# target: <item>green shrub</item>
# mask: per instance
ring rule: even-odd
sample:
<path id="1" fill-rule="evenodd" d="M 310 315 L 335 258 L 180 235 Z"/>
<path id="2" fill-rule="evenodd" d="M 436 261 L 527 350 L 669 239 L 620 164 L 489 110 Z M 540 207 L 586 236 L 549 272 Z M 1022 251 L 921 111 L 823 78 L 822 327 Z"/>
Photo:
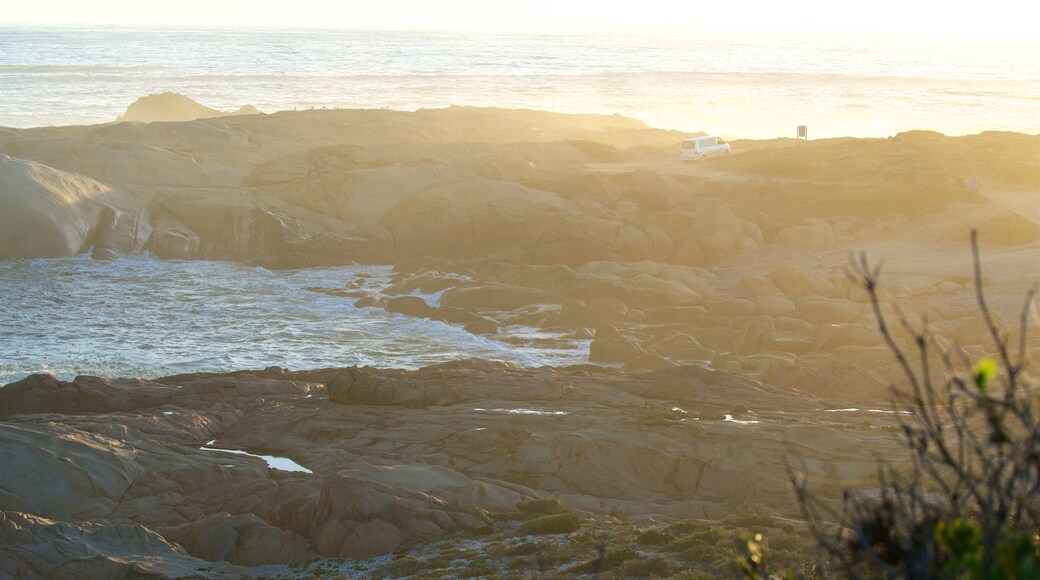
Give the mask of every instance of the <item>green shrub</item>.
<path id="1" fill-rule="evenodd" d="M 537 542 L 523 542 L 517 544 L 504 553 L 508 556 L 524 556 L 532 554 L 544 549 L 544 545 Z"/>
<path id="2" fill-rule="evenodd" d="M 395 577 L 404 577 L 412 575 L 427 569 L 426 564 L 414 556 L 406 556 L 395 560 L 381 567 L 380 572 Z"/>
<path id="3" fill-rule="evenodd" d="M 629 578 L 645 578 L 649 577 L 664 578 L 668 578 L 672 576 L 676 567 L 674 562 L 665 556 L 657 555 L 651 557 L 630 559 L 625 561 L 621 567 L 621 572 L 624 577 Z"/>
<path id="4" fill-rule="evenodd" d="M 616 568 L 622 565 L 625 561 L 633 559 L 639 558 L 639 553 L 630 548 L 619 548 L 607 550 L 605 547 L 601 547 L 599 556 L 571 569 L 570 572 L 581 574 L 599 574 Z"/>
<path id="5" fill-rule="evenodd" d="M 580 529 L 581 523 L 578 517 L 570 513 L 550 515 L 542 516 L 525 522 L 521 527 L 520 532 L 526 535 L 559 534 L 564 533 L 570 533 Z"/>
<path id="6" fill-rule="evenodd" d="M 644 532 L 638 536 L 636 542 L 640 545 L 646 546 L 651 545 L 658 545 L 667 544 L 675 540 L 675 535 L 669 532 L 655 529 L 651 529 Z"/>

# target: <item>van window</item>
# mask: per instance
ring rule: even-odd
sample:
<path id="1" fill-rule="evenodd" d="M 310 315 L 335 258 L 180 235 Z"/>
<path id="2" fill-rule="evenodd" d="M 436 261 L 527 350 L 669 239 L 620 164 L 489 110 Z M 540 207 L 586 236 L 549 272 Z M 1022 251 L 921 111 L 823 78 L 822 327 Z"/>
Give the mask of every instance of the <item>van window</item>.
<path id="1" fill-rule="evenodd" d="M 695 145 L 693 141 L 682 141 L 681 144 L 681 149 L 694 149 Z"/>
<path id="2" fill-rule="evenodd" d="M 715 145 L 715 138 L 706 138 L 704 139 L 700 139 L 698 142 L 699 147 L 703 148 L 710 147 Z"/>

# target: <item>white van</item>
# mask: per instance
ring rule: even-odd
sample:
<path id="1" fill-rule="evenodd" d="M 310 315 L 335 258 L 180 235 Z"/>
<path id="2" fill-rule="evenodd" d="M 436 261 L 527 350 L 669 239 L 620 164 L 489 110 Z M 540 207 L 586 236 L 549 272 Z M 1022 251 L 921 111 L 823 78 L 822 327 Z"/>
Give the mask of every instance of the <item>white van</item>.
<path id="1" fill-rule="evenodd" d="M 680 158 L 685 161 L 704 161 L 711 157 L 730 154 L 731 146 L 722 139 L 714 136 L 707 136 L 703 137 L 698 137 L 682 140 L 680 147 Z"/>

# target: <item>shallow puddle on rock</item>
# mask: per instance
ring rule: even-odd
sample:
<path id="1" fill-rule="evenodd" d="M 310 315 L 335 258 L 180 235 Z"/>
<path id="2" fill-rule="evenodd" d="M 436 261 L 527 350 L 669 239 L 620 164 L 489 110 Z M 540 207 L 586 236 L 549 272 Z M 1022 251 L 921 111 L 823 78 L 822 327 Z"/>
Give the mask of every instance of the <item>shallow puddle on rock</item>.
<path id="1" fill-rule="evenodd" d="M 913 412 L 902 410 L 867 409 L 853 408 L 843 408 L 839 409 L 829 409 L 825 412 L 840 413 L 847 413 L 863 411 L 871 413 L 888 414 L 902 414 L 909 415 Z"/>
<path id="2" fill-rule="evenodd" d="M 248 456 L 264 460 L 270 468 L 291 472 L 314 473 L 312 471 L 287 458 L 267 455 L 258 455 L 239 450 L 214 448 L 208 446 L 215 442 L 215 440 L 207 442 L 207 446 L 200 447 L 199 449 L 209 451 L 217 451 Z"/>
<path id="3" fill-rule="evenodd" d="M 489 412 L 527 415 L 546 416 L 562 416 L 569 415 L 569 412 L 559 411 L 549 411 L 521 408 L 510 409 L 502 408 L 489 409 L 481 408 L 475 408 L 472 410 L 479 412 Z"/>
<path id="4" fill-rule="evenodd" d="M 736 419 L 730 414 L 725 414 L 723 422 L 729 422 L 737 424 L 746 425 L 761 424 L 763 421 L 755 420 L 744 420 Z"/>

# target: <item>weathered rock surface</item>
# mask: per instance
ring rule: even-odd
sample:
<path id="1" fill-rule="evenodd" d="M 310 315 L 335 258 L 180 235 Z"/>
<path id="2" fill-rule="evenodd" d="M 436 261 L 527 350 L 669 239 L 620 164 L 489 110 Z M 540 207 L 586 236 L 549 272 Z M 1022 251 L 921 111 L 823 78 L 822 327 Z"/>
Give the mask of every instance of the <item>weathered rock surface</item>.
<path id="1" fill-rule="evenodd" d="M 13 257 L 65 255 L 94 248 L 97 258 L 149 252 L 164 258 L 223 259 L 277 266 L 302 266 L 364 262 L 393 263 L 407 257 L 485 258 L 504 262 L 581 266 L 597 260 L 703 266 L 763 247 L 827 250 L 855 241 L 894 237 L 929 242 L 952 240 L 971 225 L 981 228 L 984 243 L 1008 245 L 1036 242 L 1039 225 L 964 186 L 969 175 L 1004 191 L 1036 193 L 1037 135 L 989 134 L 964 137 L 901 135 L 891 139 L 842 139 L 793 144 L 787 141 L 737 143 L 738 153 L 707 168 L 678 164 L 674 149 L 682 134 L 654 129 L 622 117 L 461 108 L 416 111 L 313 111 L 207 118 L 218 113 L 174 94 L 147 96 L 129 109 L 127 118 L 193 120 L 189 122 L 11 130 L 0 134 L 0 153 L 9 156 L 4 164 L 39 163 L 1 174 L 32 186 L 4 187 L 3 216 L 27 215 L 47 228 L 28 227 L 3 247 Z M 121 203 L 87 203 L 108 189 L 127 193 Z"/>
<path id="2" fill-rule="evenodd" d="M 120 576 L 152 570 L 161 575 L 191 578 L 203 560 L 244 566 L 303 563 L 313 556 L 365 558 L 394 551 L 404 544 L 448 533 L 488 529 L 491 513 L 518 513 L 522 504 L 538 498 L 559 497 L 570 507 L 590 515 L 644 521 L 650 518 L 719 518 L 734 510 L 751 508 L 789 514 L 792 509 L 782 457 L 790 451 L 812 453 L 814 475 L 825 481 L 851 482 L 872 474 L 874 456 L 898 446 L 894 432 L 873 427 L 868 445 L 848 428 L 855 418 L 826 413 L 824 401 L 798 393 L 692 365 L 642 373 L 594 367 L 528 369 L 473 359 L 408 371 L 355 368 L 292 372 L 277 368 L 226 375 L 197 374 L 169 377 L 152 382 L 81 377 L 69 383 L 40 375 L 0 388 L 0 462 L 6 469 L 0 484 L 0 509 L 7 514 L 0 533 L 11 535 L 16 557 L 11 574 L 58 576 L 72 564 L 69 554 L 90 553 L 82 577 Z M 260 458 L 224 450 L 291 458 L 314 473 L 273 469 Z M 221 565 L 208 570 L 234 575 L 236 569 Z"/>
<path id="3" fill-rule="evenodd" d="M 0 259 L 72 256 L 89 250 L 95 239 L 104 236 L 104 226 L 114 227 L 117 206 L 142 203 L 123 192 L 115 191 L 110 187 L 86 177 L 72 174 L 37 163 L 0 154 L 0 254 Z M 135 239 L 135 232 L 127 231 L 124 237 L 131 240 Z M 133 228 L 123 223 L 122 228 Z"/>
<path id="4" fill-rule="evenodd" d="M 78 523 L 58 522 L 24 513 L 4 511 L 0 513 L 0 574 L 7 578 L 25 579 L 46 578 L 133 578 L 152 577 L 194 579 L 213 578 L 253 578 L 249 570 L 219 562 L 210 562 L 191 557 L 178 547 L 142 525 L 130 523 Z"/>

